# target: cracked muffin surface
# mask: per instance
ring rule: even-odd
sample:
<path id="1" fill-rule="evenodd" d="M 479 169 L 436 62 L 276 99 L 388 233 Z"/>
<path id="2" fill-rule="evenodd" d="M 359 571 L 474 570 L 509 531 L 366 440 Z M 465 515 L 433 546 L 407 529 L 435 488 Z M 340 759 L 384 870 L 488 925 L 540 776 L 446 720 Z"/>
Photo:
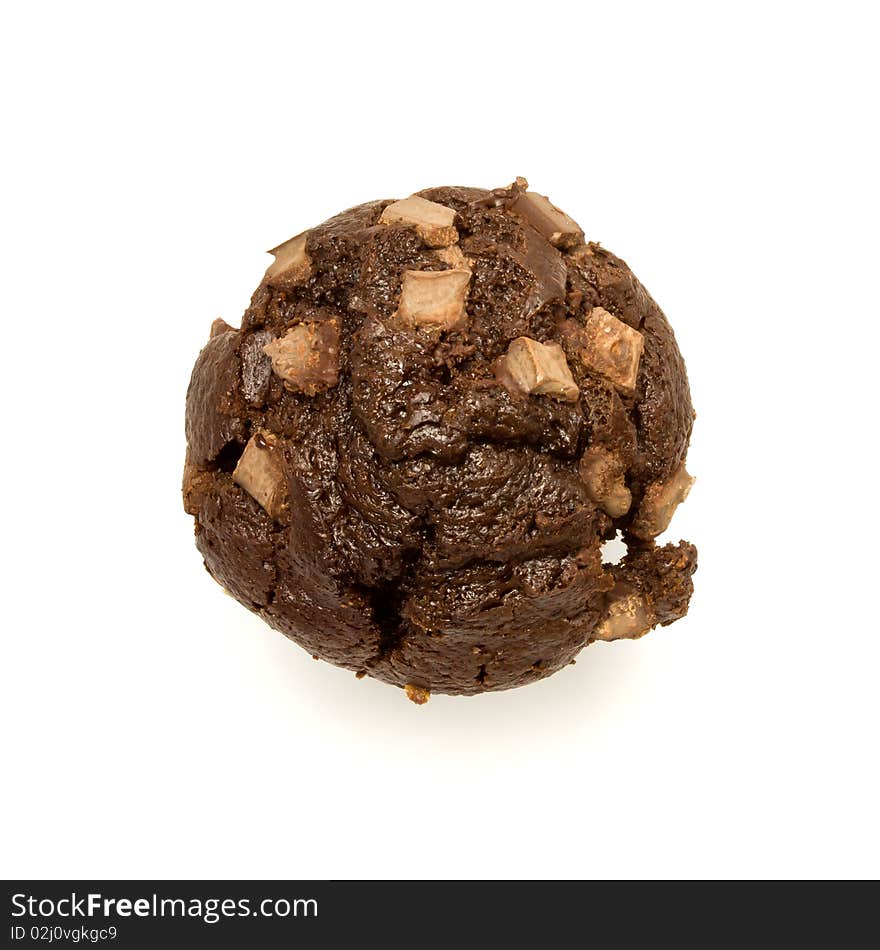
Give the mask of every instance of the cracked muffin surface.
<path id="1" fill-rule="evenodd" d="M 694 417 L 683 360 L 665 316 L 622 260 L 586 238 L 575 221 L 519 180 L 505 189 L 436 187 L 402 200 L 373 201 L 351 209 L 280 245 L 237 330 L 218 319 L 194 367 L 187 396 L 184 507 L 195 519 L 196 543 L 210 574 L 238 600 L 317 657 L 404 688 L 413 702 L 423 703 L 431 692 L 469 694 L 523 685 L 559 670 L 592 641 L 635 637 L 686 614 L 697 560 L 693 544 L 655 545 L 694 481 L 683 467 Z M 620 532 L 628 548 L 620 564 L 603 564 L 601 546 Z"/>

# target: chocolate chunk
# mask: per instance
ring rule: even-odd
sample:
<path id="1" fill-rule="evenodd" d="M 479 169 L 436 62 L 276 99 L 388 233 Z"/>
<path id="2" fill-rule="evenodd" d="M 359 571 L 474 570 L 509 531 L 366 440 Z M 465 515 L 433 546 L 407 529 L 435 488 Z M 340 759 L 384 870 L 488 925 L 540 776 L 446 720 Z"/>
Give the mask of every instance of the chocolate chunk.
<path id="1" fill-rule="evenodd" d="M 313 396 L 320 391 L 335 386 L 338 381 L 339 359 L 339 334 L 337 321 L 330 320 L 318 323 L 300 323 L 288 330 L 284 336 L 263 346 L 263 352 L 270 357 L 273 371 L 285 381 L 286 388 Z"/>
<path id="2" fill-rule="evenodd" d="M 510 204 L 511 210 L 520 215 L 536 230 L 553 245 L 560 248 L 572 248 L 583 242 L 584 233 L 577 223 L 553 204 L 544 196 L 530 191 L 520 192 Z"/>
<path id="3" fill-rule="evenodd" d="M 566 268 L 562 255 L 532 228 L 524 228 L 525 252 L 514 249 L 510 251 L 510 256 L 526 270 L 532 278 L 533 284 L 526 301 L 526 315 L 530 316 L 540 310 L 547 304 L 555 301 L 560 302 L 565 300 L 567 276 Z"/>
<path id="4" fill-rule="evenodd" d="M 496 377 L 506 388 L 528 394 L 549 396 L 560 401 L 575 402 L 579 399 L 579 389 L 573 378 L 561 347 L 557 343 L 545 344 L 527 337 L 520 337 L 510 343 L 506 354 L 497 361 L 495 367 Z"/>
<path id="5" fill-rule="evenodd" d="M 454 226 L 455 210 L 416 195 L 393 203 L 384 209 L 379 220 L 381 224 L 401 224 L 413 226 L 424 242 L 431 247 L 441 247 L 453 244 L 458 241 L 458 232 Z"/>
<path id="6" fill-rule="evenodd" d="M 469 270 L 454 269 L 443 271 L 405 271 L 397 314 L 404 324 L 447 330 L 460 328 L 466 323 L 467 317 L 465 306 L 471 274 Z"/>
<path id="7" fill-rule="evenodd" d="M 605 378 L 624 394 L 632 394 L 635 389 L 644 342 L 642 335 L 599 306 L 592 310 L 584 328 L 582 340 L 582 361 L 589 370 Z"/>
<path id="8" fill-rule="evenodd" d="M 448 265 L 452 270 L 466 270 L 470 271 L 472 268 L 471 263 L 462 251 L 458 244 L 454 244 L 447 247 L 438 249 L 435 253 L 437 258 Z"/>
<path id="9" fill-rule="evenodd" d="M 264 351 L 264 347 L 271 343 L 274 338 L 270 331 L 258 331 L 247 336 L 241 347 L 240 352 L 242 380 L 242 393 L 246 401 L 251 405 L 259 406 L 264 402 L 268 391 L 272 368 L 271 359 Z"/>
<path id="10" fill-rule="evenodd" d="M 282 455 L 276 436 L 265 430 L 259 430 L 249 440 L 233 473 L 233 481 L 250 494 L 272 518 L 277 520 L 283 513 L 288 503 L 288 487 Z"/>
<path id="11" fill-rule="evenodd" d="M 275 260 L 266 271 L 265 279 L 271 286 L 283 289 L 290 289 L 304 283 L 312 273 L 312 262 L 306 249 L 307 231 L 290 239 L 268 252 L 274 255 Z"/>
<path id="12" fill-rule="evenodd" d="M 585 484 L 589 497 L 612 518 L 622 517 L 629 509 L 631 504 L 631 494 L 625 483 L 625 467 L 619 458 L 598 445 L 587 450 L 581 460 L 579 467 L 579 472 Z"/>
<path id="13" fill-rule="evenodd" d="M 491 208 L 501 208 L 508 207 L 524 192 L 528 190 L 529 184 L 525 177 L 519 176 L 507 187 L 493 189 L 472 198 L 469 205 L 474 209 Z"/>
<path id="14" fill-rule="evenodd" d="M 636 639 L 647 633 L 656 623 L 652 608 L 643 594 L 624 582 L 618 582 L 610 593 L 610 603 L 604 615 L 595 628 L 593 635 L 594 640 L 612 641 L 619 639 Z"/>
<path id="15" fill-rule="evenodd" d="M 695 480 L 686 471 L 683 463 L 669 479 L 659 482 L 655 482 L 649 485 L 639 506 L 638 514 L 628 530 L 635 536 L 647 539 L 655 537 L 667 529 L 677 508 L 687 497 Z"/>

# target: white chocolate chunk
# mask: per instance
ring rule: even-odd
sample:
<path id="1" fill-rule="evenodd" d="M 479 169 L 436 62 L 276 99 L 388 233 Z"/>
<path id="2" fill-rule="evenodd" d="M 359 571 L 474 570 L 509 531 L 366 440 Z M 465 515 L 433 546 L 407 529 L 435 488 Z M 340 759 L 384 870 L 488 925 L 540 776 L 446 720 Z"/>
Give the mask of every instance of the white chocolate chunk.
<path id="1" fill-rule="evenodd" d="M 591 312 L 584 329 L 583 338 L 582 361 L 588 369 L 604 378 L 625 394 L 632 394 L 636 386 L 640 361 L 644 346 L 642 334 L 627 325 L 601 307 L 596 307 Z"/>
<path id="2" fill-rule="evenodd" d="M 255 499 L 271 517 L 277 519 L 287 505 L 288 495 L 287 481 L 280 449 L 276 436 L 265 430 L 258 430 L 249 441 L 233 473 L 233 481 L 239 485 Z"/>
<path id="3" fill-rule="evenodd" d="M 413 325 L 450 330 L 462 327 L 467 319 L 465 307 L 471 275 L 469 270 L 454 269 L 443 271 L 405 271 L 397 314 L 402 320 Z"/>
<path id="4" fill-rule="evenodd" d="M 312 268 L 311 260 L 306 250 L 307 231 L 290 239 L 269 252 L 274 255 L 275 260 L 266 271 L 265 278 L 270 285 L 282 288 L 291 288 L 305 282 L 311 274 Z"/>
<path id="5" fill-rule="evenodd" d="M 677 508 L 687 497 L 695 480 L 686 471 L 683 463 L 676 472 L 667 480 L 649 485 L 640 504 L 638 513 L 629 530 L 638 537 L 645 539 L 654 538 L 667 529 Z"/>
<path id="6" fill-rule="evenodd" d="M 580 395 L 578 387 L 573 378 L 562 348 L 556 343 L 544 344 L 527 337 L 519 337 L 510 343 L 507 353 L 497 362 L 496 374 L 501 382 L 525 393 L 537 395 L 547 395 L 560 401 L 576 402 Z"/>
<path id="7" fill-rule="evenodd" d="M 636 639 L 647 633 L 655 623 L 654 614 L 644 595 L 636 591 L 621 592 L 611 604 L 593 632 L 593 638 L 597 640 L 610 641 L 621 639 Z"/>
<path id="8" fill-rule="evenodd" d="M 454 225 L 455 213 L 453 209 L 415 195 L 393 203 L 384 209 L 378 223 L 387 225 L 398 224 L 412 225 L 425 243 L 432 247 L 440 247 L 449 245 L 458 241 L 458 233 Z"/>
<path id="9" fill-rule="evenodd" d="M 581 228 L 573 219 L 551 203 L 547 197 L 531 191 L 521 192 L 511 205 L 511 209 L 523 217 L 544 237 L 555 247 L 564 248 L 574 247 L 583 241 L 584 234 Z"/>
<path id="10" fill-rule="evenodd" d="M 632 499 L 630 490 L 626 487 L 624 467 L 618 458 L 606 449 L 594 446 L 586 451 L 580 462 L 579 472 L 591 500 L 612 518 L 620 517 L 629 511 Z"/>

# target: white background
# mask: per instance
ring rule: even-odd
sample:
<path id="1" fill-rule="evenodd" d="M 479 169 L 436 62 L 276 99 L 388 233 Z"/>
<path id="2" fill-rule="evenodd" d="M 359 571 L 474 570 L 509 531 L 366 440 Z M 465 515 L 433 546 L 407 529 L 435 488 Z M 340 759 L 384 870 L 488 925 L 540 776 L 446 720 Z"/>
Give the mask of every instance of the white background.
<path id="1" fill-rule="evenodd" d="M 7 6 L 0 32 L 2 85 L 3 555 L 1 871 L 11 877 L 342 877 L 877 876 L 878 659 L 876 417 L 878 219 L 875 26 L 869 4 L 458 3 L 44 3 Z M 184 395 L 192 363 L 215 316 L 236 324 L 268 261 L 263 250 L 355 203 L 443 183 L 502 185 L 522 174 L 629 262 L 672 321 L 688 365 L 698 419 L 688 466 L 699 480 L 668 535 L 696 541 L 701 559 L 690 616 L 639 641 L 590 647 L 574 666 L 528 689 L 467 699 L 438 696 L 419 709 L 396 690 L 317 662 L 224 595 L 203 570 L 180 499 Z"/>

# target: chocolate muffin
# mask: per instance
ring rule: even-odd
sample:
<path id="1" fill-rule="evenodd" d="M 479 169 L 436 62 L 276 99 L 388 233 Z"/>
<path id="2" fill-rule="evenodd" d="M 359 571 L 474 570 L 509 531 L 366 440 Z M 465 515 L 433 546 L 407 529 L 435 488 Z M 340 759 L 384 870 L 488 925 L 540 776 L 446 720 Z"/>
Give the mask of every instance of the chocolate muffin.
<path id="1" fill-rule="evenodd" d="M 195 519 L 196 543 L 210 574 L 239 601 L 317 657 L 404 688 L 412 700 L 423 703 L 431 693 L 473 694 L 523 685 L 558 671 L 592 641 L 634 638 L 686 614 L 698 557 L 691 543 L 655 545 L 693 483 L 684 466 L 694 416 L 682 357 L 665 316 L 622 260 L 586 238 L 576 222 L 519 179 L 506 189 L 438 187 L 398 201 L 382 200 L 359 205 L 280 245 L 242 320 L 241 330 L 216 320 L 195 365 L 187 396 L 184 507 Z M 619 564 L 603 563 L 602 544 L 619 533 L 628 549 Z"/>

